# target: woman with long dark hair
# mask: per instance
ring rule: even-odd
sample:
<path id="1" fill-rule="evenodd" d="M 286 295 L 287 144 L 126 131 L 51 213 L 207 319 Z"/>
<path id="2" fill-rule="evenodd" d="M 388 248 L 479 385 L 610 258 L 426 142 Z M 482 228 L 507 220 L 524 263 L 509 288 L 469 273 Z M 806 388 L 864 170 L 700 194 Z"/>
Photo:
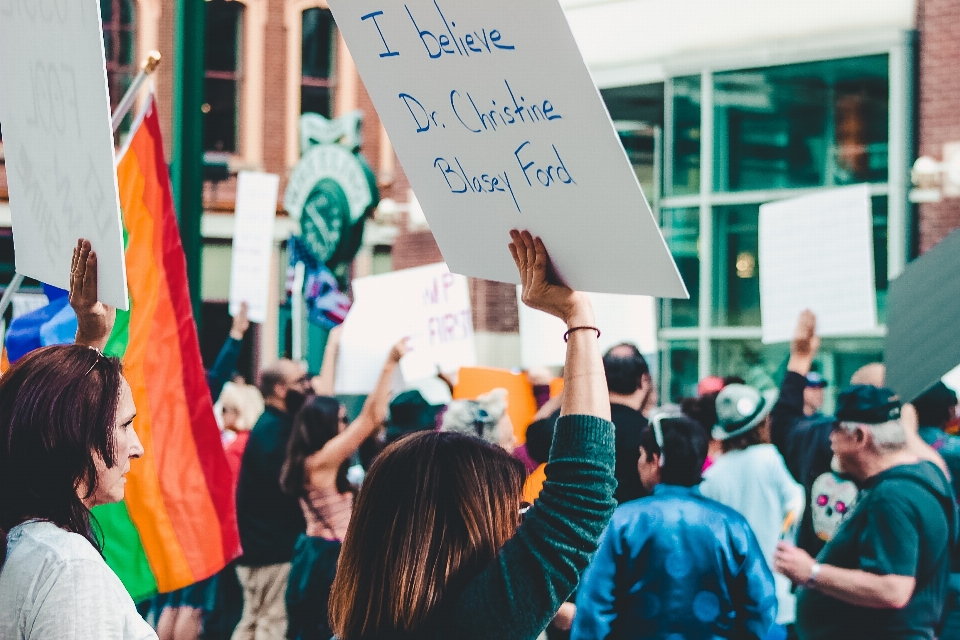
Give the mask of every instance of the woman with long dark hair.
<path id="1" fill-rule="evenodd" d="M 140 616 L 125 588 L 101 556 L 101 542 L 90 513 L 91 507 L 123 500 L 130 463 L 144 452 L 133 426 L 136 409 L 118 359 L 105 357 L 100 350 L 109 336 L 114 312 L 96 301 L 96 256 L 85 241 L 74 252 L 70 295 L 79 323 L 76 345 L 48 347 L 26 354 L 0 380 L 0 534 L 6 534 L 0 552 L 0 638 L 7 640 L 38 640 L 67 638 L 156 639 L 156 635 Z"/>
<path id="2" fill-rule="evenodd" d="M 295 548 L 286 597 L 288 620 L 288 638 L 299 640 L 329 640 L 332 634 L 327 617 L 327 601 L 335 574 L 341 546 L 353 510 L 354 490 L 347 478 L 347 471 L 354 453 L 383 423 L 386 416 L 392 379 L 397 366 L 407 351 L 406 341 L 402 340 L 394 346 L 387 358 L 375 389 L 367 398 L 359 416 L 352 422 L 348 421 L 345 407 L 332 396 L 315 396 L 308 399 L 296 415 L 281 476 L 281 484 L 285 492 L 299 498 L 308 529 L 299 539 Z"/>
<path id="3" fill-rule="evenodd" d="M 427 432 L 411 435 L 389 446 L 375 461 L 360 491 L 344 542 L 330 601 L 331 626 L 340 640 L 459 639 L 533 640 L 543 631 L 576 586 L 614 509 L 614 431 L 592 307 L 584 295 L 548 280 L 546 248 L 527 232 L 512 232 L 511 250 L 521 275 L 523 302 L 564 320 L 569 330 L 564 399 L 546 471 L 546 481 L 537 501 L 528 509 L 521 505 L 524 465 L 499 447 L 464 434 Z"/>

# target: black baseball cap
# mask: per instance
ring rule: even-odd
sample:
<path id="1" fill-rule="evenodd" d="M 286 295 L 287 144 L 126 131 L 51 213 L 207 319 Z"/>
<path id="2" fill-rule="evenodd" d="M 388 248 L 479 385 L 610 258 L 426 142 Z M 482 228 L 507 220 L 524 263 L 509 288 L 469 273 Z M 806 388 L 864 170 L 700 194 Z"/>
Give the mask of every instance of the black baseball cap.
<path id="1" fill-rule="evenodd" d="M 901 403 L 896 394 L 890 389 L 868 385 L 853 385 L 843 390 L 838 396 L 838 409 L 836 413 L 837 420 L 841 422 L 853 422 L 867 424 L 881 424 L 900 418 Z"/>

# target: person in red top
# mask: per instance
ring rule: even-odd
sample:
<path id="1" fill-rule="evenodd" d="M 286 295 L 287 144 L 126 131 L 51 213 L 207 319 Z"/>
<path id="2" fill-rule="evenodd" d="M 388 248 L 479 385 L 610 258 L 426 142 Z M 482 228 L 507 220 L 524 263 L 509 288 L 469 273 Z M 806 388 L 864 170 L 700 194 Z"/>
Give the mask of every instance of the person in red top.
<path id="1" fill-rule="evenodd" d="M 217 407 L 223 429 L 223 439 L 226 458 L 232 474 L 234 494 L 236 490 L 242 456 L 250 435 L 250 431 L 263 411 L 264 405 L 262 396 L 255 386 L 229 382 L 224 385 Z"/>

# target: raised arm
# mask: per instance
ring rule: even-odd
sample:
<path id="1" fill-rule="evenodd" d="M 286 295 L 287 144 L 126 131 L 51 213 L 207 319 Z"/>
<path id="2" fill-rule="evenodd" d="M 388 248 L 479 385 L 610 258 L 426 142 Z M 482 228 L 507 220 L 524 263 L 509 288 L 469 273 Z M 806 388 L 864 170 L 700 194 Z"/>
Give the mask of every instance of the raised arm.
<path id="1" fill-rule="evenodd" d="M 573 415 L 590 415 L 609 420 L 611 410 L 597 334 L 593 329 L 595 322 L 594 312 L 588 298 L 583 294 L 549 281 L 547 251 L 540 238 L 533 238 L 529 232 L 512 231 L 510 248 L 520 273 L 522 285 L 521 299 L 526 305 L 557 317 L 564 321 L 570 331 L 564 373 L 564 390 L 560 416 Z"/>
<path id="2" fill-rule="evenodd" d="M 248 306 L 246 302 L 242 302 L 238 314 L 234 316 L 230 332 L 213 365 L 207 373 L 207 379 L 213 401 L 216 402 L 219 397 L 226 382 L 229 381 L 235 369 L 240 356 L 244 335 L 249 328 L 250 322 L 248 316 Z"/>
<path id="3" fill-rule="evenodd" d="M 69 301 L 77 316 L 78 326 L 75 343 L 103 350 L 106 346 L 116 319 L 116 309 L 99 302 L 97 298 L 98 286 L 98 269 L 97 254 L 92 249 L 90 242 L 80 238 L 73 252 L 70 277 Z"/>
<path id="4" fill-rule="evenodd" d="M 791 342 L 790 358 L 788 362 L 788 370 L 804 376 L 810 372 L 813 361 L 819 349 L 821 341 L 816 332 L 816 316 L 811 310 L 803 310 L 799 316 L 794 338 Z"/>
<path id="5" fill-rule="evenodd" d="M 807 383 L 806 378 L 811 369 L 813 361 L 820 346 L 820 339 L 816 332 L 816 317 L 809 309 L 800 313 L 794 338 L 791 342 L 787 373 L 784 378 L 776 404 L 771 414 L 771 440 L 785 458 L 790 459 L 786 450 L 786 443 L 789 432 L 803 416 L 803 391 Z"/>
<path id="6" fill-rule="evenodd" d="M 596 332 L 580 329 L 569 336 L 563 414 L 557 423 L 543 490 L 514 536 L 501 549 L 497 559 L 466 586 L 447 622 L 448 634 L 461 640 L 529 640 L 538 636 L 572 592 L 597 547 L 598 541 L 614 509 L 614 434 Z M 526 304 L 563 319 L 570 328 L 593 325 L 593 315 L 588 298 L 565 287 L 548 281 L 546 249 L 528 233 L 512 232 L 511 249 L 523 282 L 522 299 Z"/>
<path id="7" fill-rule="evenodd" d="M 321 366 L 320 374 L 311 381 L 312 386 L 315 394 L 320 395 L 333 396 L 335 392 L 336 370 L 340 341 L 343 329 L 341 325 L 330 330 L 327 341 Z"/>
<path id="8" fill-rule="evenodd" d="M 384 422 L 388 407 L 392 379 L 397 366 L 402 358 L 408 351 L 405 338 L 394 345 L 384 365 L 375 388 L 368 396 L 358 417 L 340 434 L 331 440 L 319 451 L 311 456 L 308 464 L 318 472 L 337 468 L 344 460 L 348 459 L 369 436 Z"/>

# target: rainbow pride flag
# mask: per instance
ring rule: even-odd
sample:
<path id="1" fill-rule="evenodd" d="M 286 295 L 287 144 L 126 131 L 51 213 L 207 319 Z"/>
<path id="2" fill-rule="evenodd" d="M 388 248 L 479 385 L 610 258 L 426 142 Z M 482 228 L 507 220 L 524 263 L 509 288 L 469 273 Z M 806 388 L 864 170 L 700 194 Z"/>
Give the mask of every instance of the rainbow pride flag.
<path id="1" fill-rule="evenodd" d="M 104 556 L 136 602 L 159 592 L 173 591 L 215 574 L 240 553 L 230 471 L 225 457 L 202 362 L 189 294 L 185 259 L 176 220 L 155 102 L 152 92 L 117 167 L 126 246 L 126 259 L 131 305 L 130 312 L 120 312 L 105 353 L 122 358 L 125 376 L 132 389 L 137 412 L 134 424 L 146 454 L 132 465 L 123 502 L 93 509 L 104 536 Z"/>

